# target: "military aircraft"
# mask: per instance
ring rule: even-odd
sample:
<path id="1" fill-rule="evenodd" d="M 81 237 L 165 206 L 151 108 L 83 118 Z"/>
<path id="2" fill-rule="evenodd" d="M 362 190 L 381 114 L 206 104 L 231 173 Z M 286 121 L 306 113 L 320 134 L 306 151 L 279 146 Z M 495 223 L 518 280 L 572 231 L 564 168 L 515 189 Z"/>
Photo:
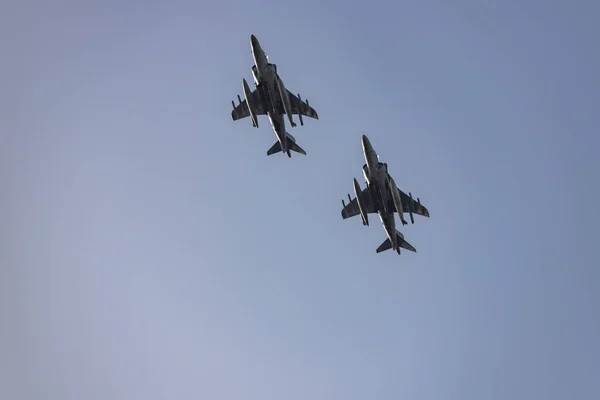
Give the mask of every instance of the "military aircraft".
<path id="1" fill-rule="evenodd" d="M 394 212 L 398 212 L 403 225 L 407 224 L 404 218 L 404 212 L 409 213 L 411 221 L 414 225 L 414 214 L 430 217 L 429 211 L 421 203 L 419 197 L 415 202 L 411 193 L 407 194 L 397 188 L 395 181 L 388 173 L 387 163 L 382 163 L 366 135 L 362 135 L 362 147 L 366 163 L 363 167 L 363 172 L 366 182 L 366 188 L 362 191 L 359 184 L 354 178 L 355 199 L 348 197 L 350 203 L 346 205 L 342 199 L 342 218 L 346 219 L 360 214 L 363 224 L 369 226 L 368 214 L 377 213 L 384 227 L 388 238 L 376 249 L 377 254 L 390 248 L 400 254 L 400 248 L 415 252 L 415 248 L 407 242 L 402 234 L 396 230 Z"/>
<path id="2" fill-rule="evenodd" d="M 292 127 L 296 126 L 292 116 L 298 115 L 301 125 L 304 125 L 302 116 L 318 119 L 318 114 L 309 104 L 308 100 L 302 102 L 300 95 L 296 96 L 287 90 L 277 72 L 277 64 L 270 63 L 268 57 L 261 47 L 259 42 L 255 36 L 251 34 L 251 48 L 254 61 L 252 72 L 256 89 L 251 91 L 245 79 L 243 79 L 243 91 L 246 98 L 243 102 L 238 94 L 238 106 L 232 100 L 232 119 L 235 121 L 249 116 L 254 127 L 258 128 L 258 115 L 267 115 L 278 140 L 267 152 L 268 156 L 281 151 L 291 157 L 290 150 L 305 155 L 306 153 L 296 142 L 295 138 L 286 131 L 284 115 L 287 115 Z"/>

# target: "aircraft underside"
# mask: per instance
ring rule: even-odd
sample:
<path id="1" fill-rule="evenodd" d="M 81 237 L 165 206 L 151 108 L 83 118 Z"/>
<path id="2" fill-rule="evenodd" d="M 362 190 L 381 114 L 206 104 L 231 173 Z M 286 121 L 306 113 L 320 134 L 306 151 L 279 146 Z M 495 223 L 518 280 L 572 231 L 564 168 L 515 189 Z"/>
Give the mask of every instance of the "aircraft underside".
<path id="1" fill-rule="evenodd" d="M 271 61 L 255 36 L 251 34 L 250 41 L 252 55 L 254 62 L 251 68 L 255 89 L 251 90 L 245 78 L 241 79 L 245 100 L 238 95 L 238 104 L 232 101 L 231 118 L 235 121 L 247 118 L 254 128 L 259 128 L 259 116 L 267 116 L 278 140 L 267 151 L 267 155 L 285 152 L 290 158 L 292 152 L 306 155 L 305 151 L 296 143 L 296 139 L 287 131 L 287 125 L 291 128 L 297 126 L 294 115 L 298 118 L 300 125 L 304 125 L 303 118 L 319 119 L 317 111 L 311 107 L 307 99 L 302 100 L 301 95 L 287 89 L 277 70 L 277 65 Z M 353 181 L 355 196 L 354 200 L 348 193 L 348 204 L 342 203 L 343 208 L 341 213 L 343 219 L 360 216 L 363 225 L 369 226 L 369 215 L 378 214 L 386 234 L 386 239 L 377 249 L 377 253 L 391 249 L 400 253 L 400 248 L 415 252 L 415 248 L 404 239 L 404 235 L 396 229 L 395 213 L 399 213 L 399 218 L 403 225 L 407 225 L 403 215 L 408 214 L 412 223 L 414 223 L 413 215 L 420 215 L 429 218 L 430 214 L 426 207 L 422 204 L 417 196 L 415 200 L 410 192 L 402 191 L 388 172 L 388 164 L 381 161 L 367 136 L 363 134 L 361 140 L 362 151 L 365 162 L 362 169 L 367 186 L 363 191 L 357 180 Z"/>

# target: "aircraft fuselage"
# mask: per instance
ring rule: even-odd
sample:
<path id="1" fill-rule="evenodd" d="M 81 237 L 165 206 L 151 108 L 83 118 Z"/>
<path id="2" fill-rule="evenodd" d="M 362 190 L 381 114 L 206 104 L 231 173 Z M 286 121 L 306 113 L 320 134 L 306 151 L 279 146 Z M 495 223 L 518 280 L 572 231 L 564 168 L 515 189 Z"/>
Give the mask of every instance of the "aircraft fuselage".
<path id="1" fill-rule="evenodd" d="M 368 187 L 372 196 L 380 201 L 380 205 L 385 208 L 385 205 L 389 203 L 389 174 L 388 176 L 386 165 L 380 162 L 378 157 L 369 140 L 364 134 L 362 137 L 362 145 L 364 157 L 366 162 L 363 168 L 363 174 Z"/>
<path id="2" fill-rule="evenodd" d="M 363 168 L 363 172 L 367 186 L 376 185 L 382 185 L 385 183 L 387 176 L 387 170 L 384 164 L 380 162 L 378 156 L 366 135 L 362 135 L 362 145 L 364 157 L 366 162 Z"/>
<path id="3" fill-rule="evenodd" d="M 398 251 L 399 245 L 397 240 L 395 222 L 395 217 L 393 212 L 389 212 L 382 209 L 378 210 L 378 216 L 391 243 L 392 248 L 394 251 Z"/>
<path id="4" fill-rule="evenodd" d="M 277 112 L 277 105 L 284 102 L 279 91 L 279 86 L 280 78 L 277 74 L 277 68 L 275 64 L 271 64 L 255 36 L 251 34 L 251 49 L 255 65 L 252 69 L 255 85 L 259 91 L 262 101 L 265 106 L 267 115 L 278 140 L 281 146 L 281 151 L 288 154 L 290 157 L 290 152 L 287 145 L 287 138 L 284 114 Z M 288 95 L 286 91 L 283 95 Z"/>
<path id="5" fill-rule="evenodd" d="M 362 145 L 365 162 L 363 169 L 364 176 L 372 197 L 379 205 L 378 216 L 391 243 L 393 250 L 398 251 L 399 244 L 397 239 L 394 214 L 395 208 L 388 209 L 388 205 L 394 204 L 392 191 L 392 187 L 395 188 L 395 184 L 391 184 L 392 179 L 387 170 L 387 165 L 380 162 L 379 158 L 366 135 L 362 135 Z M 401 214 L 401 221 L 403 219 Z"/>

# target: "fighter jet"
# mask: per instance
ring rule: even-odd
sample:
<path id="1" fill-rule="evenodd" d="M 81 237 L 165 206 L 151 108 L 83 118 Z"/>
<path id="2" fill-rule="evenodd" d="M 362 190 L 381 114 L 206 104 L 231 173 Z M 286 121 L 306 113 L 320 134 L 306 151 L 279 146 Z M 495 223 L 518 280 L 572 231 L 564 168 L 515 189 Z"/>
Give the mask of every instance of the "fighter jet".
<path id="1" fill-rule="evenodd" d="M 362 135 L 362 147 L 366 163 L 363 166 L 363 173 L 366 183 L 366 188 L 362 191 L 359 184 L 354 178 L 355 199 L 351 199 L 348 193 L 349 205 L 342 200 L 342 218 L 346 219 L 360 214 L 364 226 L 369 225 L 368 214 L 377 213 L 383 225 L 388 238 L 376 249 L 377 253 L 390 249 L 394 250 L 400 255 L 400 247 L 416 253 L 415 248 L 405 240 L 403 234 L 396 230 L 394 212 L 398 212 L 403 225 L 407 224 L 404 218 L 404 212 L 409 213 L 411 221 L 414 225 L 414 214 L 430 217 L 429 211 L 421 203 L 419 197 L 415 202 L 411 193 L 407 194 L 397 188 L 395 181 L 388 172 L 387 163 L 382 163 L 366 135 Z"/>
<path id="2" fill-rule="evenodd" d="M 251 91 L 245 79 L 243 79 L 243 91 L 246 98 L 243 102 L 238 94 L 238 106 L 232 100 L 232 119 L 235 121 L 249 116 L 254 127 L 258 128 L 258 115 L 267 115 L 278 140 L 267 152 L 267 156 L 280 152 L 286 153 L 291 158 L 290 150 L 305 155 L 306 153 L 296 142 L 295 138 L 286 131 L 284 115 L 287 116 L 292 127 L 296 126 L 292 116 L 298 115 L 301 125 L 304 125 L 302 116 L 318 119 L 318 114 L 309 104 L 308 100 L 302 101 L 298 93 L 297 97 L 286 89 L 277 71 L 277 65 L 270 62 L 256 37 L 251 34 L 251 49 L 254 60 L 252 72 L 256 89 Z"/>

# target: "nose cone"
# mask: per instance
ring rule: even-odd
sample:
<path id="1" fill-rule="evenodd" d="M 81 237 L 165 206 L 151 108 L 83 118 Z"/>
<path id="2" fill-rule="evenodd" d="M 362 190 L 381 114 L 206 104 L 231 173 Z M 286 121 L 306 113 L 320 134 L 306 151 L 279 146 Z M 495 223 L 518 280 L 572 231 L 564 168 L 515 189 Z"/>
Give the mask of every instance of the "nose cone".
<path id="1" fill-rule="evenodd" d="M 361 143 L 362 143 L 363 150 L 365 153 L 368 152 L 372 151 L 372 147 L 369 140 L 367 136 L 363 134 L 362 137 Z"/>
<path id="2" fill-rule="evenodd" d="M 259 44 L 259 43 L 255 35 L 252 34 L 250 40 L 251 38 L 251 46 L 256 49 L 260 47 Z"/>

